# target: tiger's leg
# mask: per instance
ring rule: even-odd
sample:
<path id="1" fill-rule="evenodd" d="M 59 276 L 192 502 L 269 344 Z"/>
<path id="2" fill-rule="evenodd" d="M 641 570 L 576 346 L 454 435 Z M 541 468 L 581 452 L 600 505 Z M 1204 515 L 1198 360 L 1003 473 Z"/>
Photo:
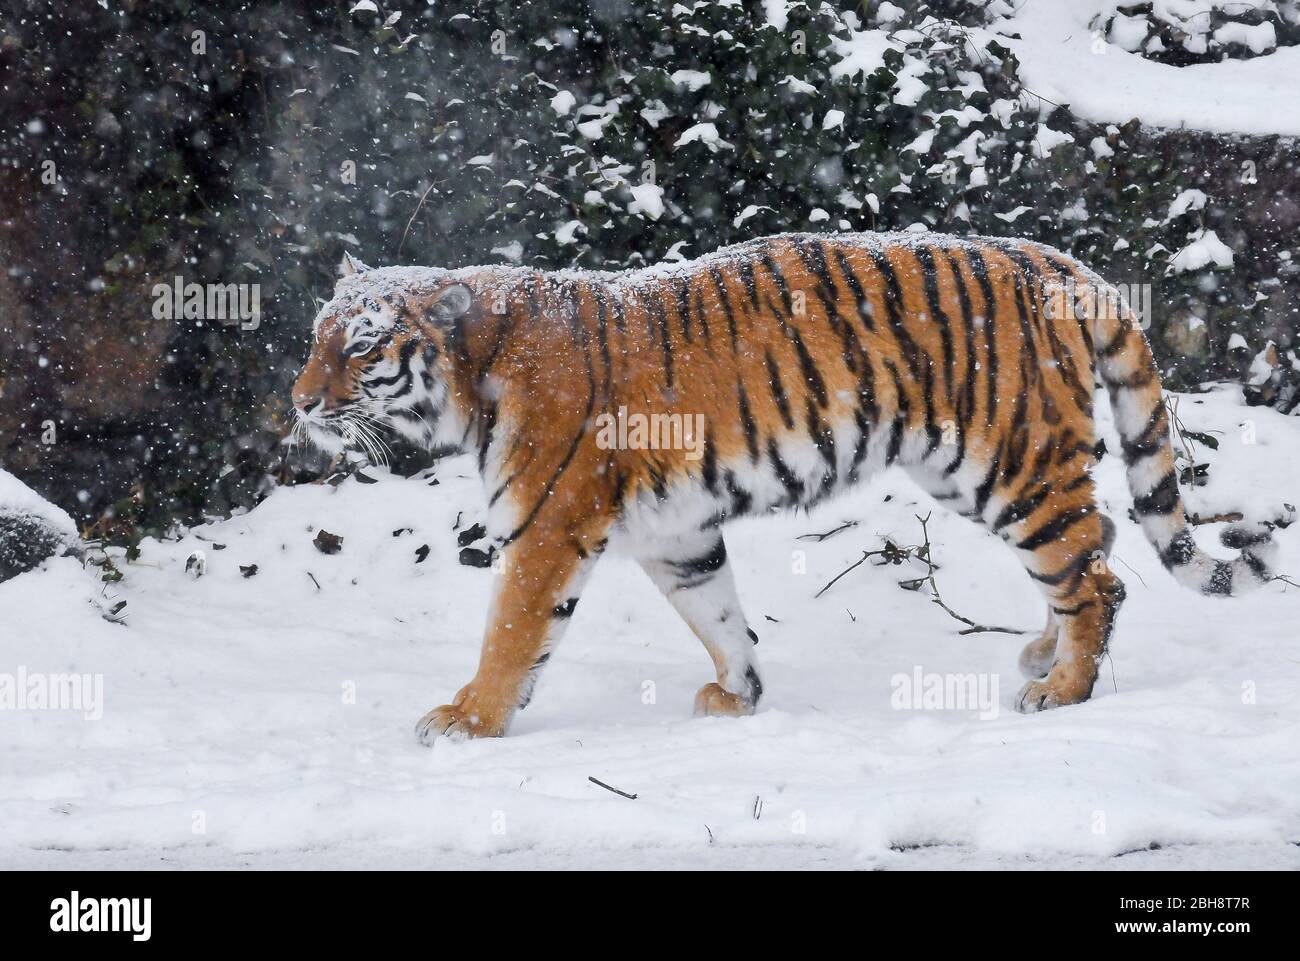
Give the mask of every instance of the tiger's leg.
<path id="1" fill-rule="evenodd" d="M 957 509 L 964 516 L 987 531 L 988 525 L 978 511 L 968 504 L 960 487 L 949 475 L 917 465 L 911 465 L 908 470 L 909 475 L 938 502 L 951 509 Z M 1054 661 L 1059 632 L 1059 626 L 1049 603 L 1046 618 L 1046 624 L 1040 636 L 1024 647 L 1019 659 L 1020 670 L 1027 678 L 1040 679 L 1047 675 Z"/>
<path id="2" fill-rule="evenodd" d="M 704 645 L 715 665 L 717 681 L 701 688 L 695 699 L 695 715 L 736 716 L 752 714 L 762 693 L 762 685 L 753 648 L 758 638 L 747 625 L 737 597 L 734 579 L 721 533 L 714 529 L 659 543 L 639 558 L 642 567 Z"/>
<path id="3" fill-rule="evenodd" d="M 1124 586 L 1107 565 L 1108 538 L 1107 522 L 1095 503 L 1091 479 L 1085 475 L 1073 478 L 1066 477 L 1049 484 L 1050 493 L 1023 519 L 1008 524 L 1003 533 L 1020 554 L 1028 572 L 1046 594 L 1058 632 L 1053 661 L 1044 678 L 1027 682 L 1016 698 L 1016 708 L 1027 714 L 1086 700 L 1092 691 L 1119 607 L 1124 599 Z"/>
<path id="4" fill-rule="evenodd" d="M 502 735 L 514 713 L 526 705 L 539 674 L 565 630 L 577 604 L 583 583 L 604 545 L 598 535 L 578 536 L 540 524 L 528 535 L 503 549 L 500 571 L 494 578 L 494 590 L 478 669 L 473 679 L 447 704 L 431 710 L 415 725 L 418 738 L 427 745 L 440 735 L 477 737 Z"/>
<path id="5" fill-rule="evenodd" d="M 1047 676 L 1055 659 L 1059 633 L 1059 625 L 1049 605 L 1046 624 L 1042 633 L 1038 638 L 1025 646 L 1019 657 L 1019 667 L 1024 676 L 1031 679 L 1040 679 Z"/>
<path id="6" fill-rule="evenodd" d="M 1019 658 L 1019 664 L 1022 674 L 1031 679 L 1041 679 L 1047 676 L 1055 660 L 1059 634 L 1059 624 L 1049 602 L 1046 625 L 1040 637 L 1026 645 Z M 1102 550 L 1105 559 L 1109 559 L 1116 532 L 1114 522 L 1104 515 L 1100 515 L 1103 528 Z"/>

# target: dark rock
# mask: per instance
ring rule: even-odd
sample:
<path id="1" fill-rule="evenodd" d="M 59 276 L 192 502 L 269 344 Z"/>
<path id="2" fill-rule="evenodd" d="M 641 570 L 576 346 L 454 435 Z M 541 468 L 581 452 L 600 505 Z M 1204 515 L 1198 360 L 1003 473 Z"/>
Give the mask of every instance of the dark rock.
<path id="1" fill-rule="evenodd" d="M 343 540 L 341 536 L 333 534 L 322 529 L 317 534 L 312 542 L 319 551 L 327 555 L 332 555 L 341 551 Z"/>

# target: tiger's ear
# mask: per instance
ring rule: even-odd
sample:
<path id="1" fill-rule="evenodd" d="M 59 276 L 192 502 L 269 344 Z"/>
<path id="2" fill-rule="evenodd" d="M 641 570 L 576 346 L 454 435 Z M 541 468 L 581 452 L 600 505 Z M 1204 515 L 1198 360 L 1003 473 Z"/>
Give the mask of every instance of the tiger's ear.
<path id="1" fill-rule="evenodd" d="M 472 304 L 473 294 L 469 287 L 462 283 L 454 283 L 442 289 L 435 294 L 429 309 L 435 320 L 445 323 L 453 321 L 466 313 Z"/>
<path id="2" fill-rule="evenodd" d="M 343 279 L 372 269 L 364 264 L 346 251 L 338 268 L 339 277 Z"/>

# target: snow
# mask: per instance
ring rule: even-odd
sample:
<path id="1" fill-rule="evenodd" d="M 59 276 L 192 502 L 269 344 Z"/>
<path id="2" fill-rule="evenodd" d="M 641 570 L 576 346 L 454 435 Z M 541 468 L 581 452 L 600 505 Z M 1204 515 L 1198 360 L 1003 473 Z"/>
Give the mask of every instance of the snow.
<path id="1" fill-rule="evenodd" d="M 1270 22 L 1266 21 L 1255 25 L 1232 22 L 1224 23 L 1214 30 L 1214 39 L 1222 44 L 1239 44 L 1248 48 L 1255 54 L 1261 54 L 1277 46 L 1275 26 Z"/>
<path id="2" fill-rule="evenodd" d="M 755 717 L 692 719 L 692 696 L 713 671 L 701 646 L 634 565 L 615 556 L 602 560 L 531 703 L 505 739 L 418 746 L 411 727 L 424 710 L 449 698 L 474 672 L 493 571 L 459 565 L 454 531 L 479 521 L 484 506 L 471 457 L 444 459 L 429 476 L 403 479 L 366 467 L 375 482 L 281 488 L 251 513 L 193 530 L 179 541 L 147 541 L 112 592 L 129 602 L 125 626 L 107 623 L 90 601 L 102 588 L 75 560 L 62 558 L 0 586 L 0 670 L 102 674 L 103 719 L 88 722 L 76 711 L 0 711 L 0 866 L 452 866 L 813 866 L 1296 867 L 1300 822 L 1300 662 L 1295 655 L 1297 592 L 1277 583 L 1244 600 L 1207 599 L 1176 587 L 1126 513 L 1131 505 L 1118 458 L 1107 454 L 1096 471 L 1102 501 L 1119 528 L 1114 562 L 1129 592 L 1094 700 L 1032 717 L 1013 713 L 1016 656 L 1027 637 L 956 634 L 956 623 L 923 596 L 895 586 L 917 568 L 862 566 L 817 599 L 813 594 L 885 535 L 912 545 L 927 511 L 944 601 L 969 616 L 1032 630 L 1041 627 L 1043 601 L 1003 544 L 930 501 L 902 475 L 892 472 L 813 512 L 747 520 L 727 529 L 743 605 L 757 633 L 766 694 Z M 1179 414 L 1189 430 L 1218 433 L 1207 486 L 1186 492 L 1189 509 L 1274 515 L 1296 499 L 1300 462 L 1300 420 L 1244 405 L 1236 388 L 1179 398 Z M 997 686 L 997 716 L 981 721 L 977 710 L 895 710 L 891 679 L 922 673 L 973 674 Z M 1300 525 L 1278 532 L 1281 571 L 1300 572 Z M 344 537 L 342 552 L 326 557 L 311 542 L 321 528 Z M 849 520 L 859 525 L 821 542 L 797 539 Z M 194 580 L 183 568 L 196 549 L 207 555 L 206 575 Z M 1119 450 L 1103 396 L 1098 401 L 1110 450 Z M 589 782 L 591 776 L 638 797 L 629 801 Z"/>
<path id="3" fill-rule="evenodd" d="M 684 146 L 694 142 L 701 142 L 708 148 L 711 153 L 716 153 L 718 149 L 723 148 L 734 149 L 732 144 L 722 139 L 715 124 L 711 122 L 705 122 L 694 125 L 682 132 L 674 144 L 674 148 Z"/>
<path id="4" fill-rule="evenodd" d="M 1107 44 L 1095 52 L 1094 23 L 1116 12 L 1116 0 L 1070 0 L 1066 2 L 1030 2 L 1017 4 L 1014 14 L 991 27 L 1019 59 L 1021 80 L 1029 91 L 1051 103 L 1068 104 L 1076 115 L 1092 121 L 1122 123 L 1138 116 L 1148 126 L 1193 129 L 1227 133 L 1300 135 L 1300 85 L 1294 81 L 1300 73 L 1300 46 L 1284 47 L 1255 58 L 1176 67 L 1149 60 L 1119 44 Z M 1210 17 L 1195 10 L 1172 9 L 1180 5 L 1160 4 L 1167 19 L 1178 14 L 1178 21 L 1209 23 Z M 1266 37 L 1263 31 L 1240 32 L 1241 42 L 1259 52 Z M 971 31 L 973 37 L 984 38 L 987 31 Z"/>
<path id="5" fill-rule="evenodd" d="M 1188 189 L 1180 192 L 1171 203 L 1165 220 L 1171 220 L 1190 211 L 1204 209 L 1208 199 L 1205 193 L 1198 189 Z"/>
<path id="6" fill-rule="evenodd" d="M 815 95 L 819 89 L 816 86 L 792 75 L 788 75 L 777 84 L 788 86 L 792 92 L 811 95 Z"/>
<path id="7" fill-rule="evenodd" d="M 701 71 L 685 69 L 675 71 L 670 78 L 675 84 L 686 87 L 690 92 L 696 92 L 711 82 L 711 75 L 706 71 Z"/>
<path id="8" fill-rule="evenodd" d="M 651 220 L 658 220 L 664 210 L 663 189 L 652 183 L 642 183 L 629 186 L 634 199 L 628 206 L 628 213 L 633 214 L 643 214 Z"/>
<path id="9" fill-rule="evenodd" d="M 575 105 L 576 101 L 574 94 L 567 90 L 562 90 L 553 97 L 550 102 L 550 106 L 557 115 L 562 116 L 567 116 L 572 110 Z"/>
<path id="10" fill-rule="evenodd" d="M 987 28 L 965 29 L 963 39 L 980 50 L 994 40 L 1012 50 L 1020 64 L 1019 75 L 1028 94 L 1039 98 L 1045 107 L 1062 103 L 1083 120 L 1123 123 L 1137 116 L 1146 126 L 1195 129 L 1227 133 L 1300 135 L 1300 46 L 1276 47 L 1273 25 L 1222 24 L 1215 33 L 1216 40 L 1241 44 L 1261 56 L 1179 67 L 1147 59 L 1138 51 L 1148 29 L 1144 18 L 1117 16 L 1109 44 L 1097 28 L 1122 5 L 1110 0 L 1023 2 Z M 887 49 L 905 50 L 905 38 L 888 26 L 846 30 L 846 37 L 835 38 L 832 78 L 864 78 L 883 66 Z M 925 59 L 907 55 L 896 81 L 895 103 L 913 107 L 928 90 L 923 77 L 929 65 Z M 1193 34 L 1211 24 L 1208 2 L 1157 3 L 1156 15 Z M 881 24 L 889 23 L 884 5 L 876 15 Z M 1231 5 L 1234 13 L 1244 12 L 1251 2 Z"/>
<path id="11" fill-rule="evenodd" d="M 1220 268 L 1230 268 L 1233 263 L 1233 251 L 1218 238 L 1214 230 L 1206 230 L 1197 233 L 1191 241 L 1174 255 L 1170 263 L 1170 270 L 1177 273 L 1199 270 L 1212 264 Z"/>
<path id="12" fill-rule="evenodd" d="M 790 0 L 762 0 L 766 23 L 779 31 L 785 31 L 788 21 Z"/>

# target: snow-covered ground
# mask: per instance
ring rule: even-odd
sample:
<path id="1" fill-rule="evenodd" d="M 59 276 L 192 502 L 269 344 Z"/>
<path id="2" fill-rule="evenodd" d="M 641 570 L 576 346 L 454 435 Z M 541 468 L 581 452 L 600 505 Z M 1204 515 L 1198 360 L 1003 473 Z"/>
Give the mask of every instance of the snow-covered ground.
<path id="1" fill-rule="evenodd" d="M 367 469 L 381 481 L 281 489 L 252 513 L 194 531 L 181 542 L 150 542 L 107 593 L 126 624 L 109 624 L 93 573 L 67 557 L 0 585 L 0 675 L 100 674 L 102 699 L 77 710 L 0 709 L 0 867 L 464 867 L 1300 867 L 1300 591 L 1277 583 L 1250 597 L 1213 601 L 1178 588 L 1130 521 L 1120 462 L 1108 454 L 1097 471 L 1102 494 L 1120 529 L 1114 562 L 1130 593 L 1093 701 L 1029 717 L 1012 712 L 1022 636 L 956 633 L 961 624 L 897 582 L 920 568 L 860 566 L 817 600 L 815 593 L 886 534 L 907 545 L 919 542 L 917 515 L 935 509 L 930 528 L 944 600 L 973 619 L 1038 631 L 1045 605 L 1004 545 L 936 505 L 895 472 L 811 514 L 745 521 L 727 533 L 742 599 L 760 641 L 766 696 L 753 718 L 692 719 L 692 695 L 713 673 L 702 647 L 630 561 L 602 560 L 529 706 L 506 739 L 418 745 L 413 722 L 462 686 L 474 670 L 492 571 L 459 564 L 453 524 L 477 521 L 482 499 L 468 458 L 441 461 L 435 485 Z M 1272 517 L 1300 498 L 1300 419 L 1241 405 L 1235 389 L 1181 399 L 1180 416 L 1190 430 L 1220 432 L 1207 487 L 1188 493 L 1189 508 L 1205 514 L 1237 508 Z M 996 681 L 996 710 L 899 710 L 892 679 L 920 670 Z M 1279 532 L 1281 571 L 1300 575 L 1300 525 Z M 341 552 L 326 557 L 311 542 L 321 527 L 344 538 Z M 823 542 L 796 539 L 846 522 L 859 524 Z M 207 555 L 204 577 L 184 571 L 196 549 Z M 589 782 L 590 776 L 637 797 L 631 801 Z"/>
<path id="2" fill-rule="evenodd" d="M 1068 105 L 1076 116 L 1093 121 L 1123 123 L 1136 117 L 1148 126 L 1194 129 L 1225 133 L 1300 135 L 1300 47 L 1280 47 L 1254 58 L 1184 66 L 1159 63 L 1102 38 L 1099 28 L 1106 18 L 1127 5 L 1111 0 L 1014 0 L 1015 13 L 993 27 L 998 33 L 1014 33 L 1018 39 L 1003 39 L 1020 60 L 1020 75 L 1026 87 L 1049 102 Z M 1205 0 L 1199 4 L 1183 3 L 1188 21 L 1207 31 L 1212 3 Z M 1237 13 L 1249 5 L 1216 4 Z"/>
<path id="3" fill-rule="evenodd" d="M 1258 135 L 1300 136 L 1300 47 L 1267 45 L 1250 58 L 1181 66 L 1159 62 L 1104 35 L 1108 18 L 1137 6 L 1111 0 L 1007 0 L 996 9 L 1008 11 L 984 28 L 965 30 L 964 39 L 982 50 L 992 41 L 1012 50 L 1020 63 L 1019 75 L 1028 96 L 1040 98 L 1041 106 L 1062 105 L 1083 120 L 1121 124 L 1138 117 L 1146 126 Z M 836 45 L 840 60 L 831 72 L 837 76 L 866 75 L 883 65 L 886 49 L 904 49 L 913 38 L 878 13 L 880 26 L 850 29 L 850 38 Z M 1168 16 L 1191 34 L 1211 32 L 1211 7 L 1239 16 L 1256 2 L 1226 3 L 1222 0 L 1181 0 Z M 784 30 L 784 19 L 771 11 L 785 9 L 781 0 L 771 0 L 768 21 Z M 1137 38 L 1145 37 L 1145 28 L 1139 24 Z M 1250 33 L 1239 25 L 1226 28 Z M 900 97 L 906 84 L 900 75 Z"/>

